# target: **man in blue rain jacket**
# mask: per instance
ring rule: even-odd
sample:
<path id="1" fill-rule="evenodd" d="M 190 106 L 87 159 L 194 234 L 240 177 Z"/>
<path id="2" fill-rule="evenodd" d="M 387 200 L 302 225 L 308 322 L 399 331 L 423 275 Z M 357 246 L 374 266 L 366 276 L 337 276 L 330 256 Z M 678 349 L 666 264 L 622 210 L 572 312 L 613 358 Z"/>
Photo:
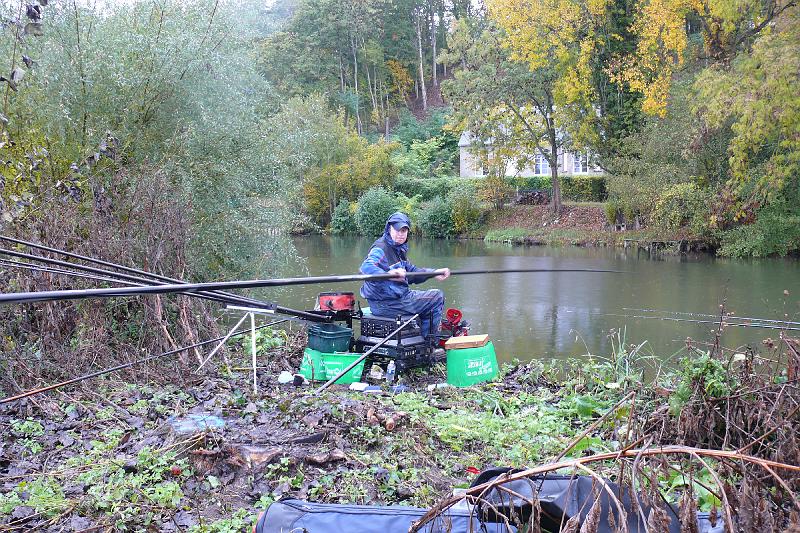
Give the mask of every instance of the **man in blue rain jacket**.
<path id="1" fill-rule="evenodd" d="M 367 299 L 372 315 L 392 317 L 399 315 L 408 316 L 419 313 L 423 336 L 437 333 L 441 322 L 444 305 L 444 293 L 438 289 L 423 291 L 409 289 L 409 283 L 420 283 L 426 279 L 408 279 L 405 272 L 432 272 L 437 270 L 442 273 L 434 277 L 438 280 L 443 280 L 450 276 L 450 269 L 419 268 L 407 259 L 410 222 L 408 216 L 401 212 L 396 212 L 389 217 L 386 223 L 383 236 L 375 241 L 360 268 L 362 274 L 394 274 L 397 278 L 389 280 L 366 281 L 360 291 L 361 296 Z"/>

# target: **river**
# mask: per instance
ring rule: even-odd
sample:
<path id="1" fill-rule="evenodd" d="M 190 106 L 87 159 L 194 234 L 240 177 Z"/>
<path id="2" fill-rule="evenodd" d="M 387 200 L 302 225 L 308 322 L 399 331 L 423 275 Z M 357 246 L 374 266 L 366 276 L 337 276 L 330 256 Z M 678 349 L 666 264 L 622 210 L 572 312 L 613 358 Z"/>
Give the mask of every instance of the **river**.
<path id="1" fill-rule="evenodd" d="M 472 333 L 489 333 L 501 360 L 570 357 L 589 353 L 607 357 L 620 336 L 627 345 L 645 343 L 639 352 L 664 360 L 682 351 L 688 337 L 703 342 L 712 341 L 715 324 L 639 318 L 654 315 L 691 320 L 715 320 L 701 315 L 718 315 L 721 305 L 738 316 L 800 322 L 800 262 L 795 259 L 727 260 L 704 255 L 652 256 L 644 251 L 603 248 L 509 246 L 475 241 L 412 239 L 409 257 L 418 266 L 458 269 L 507 269 L 530 268 L 561 269 L 616 269 L 625 273 L 524 273 L 454 276 L 443 282 L 432 280 L 416 287 L 444 289 L 447 307 L 458 307 L 472 323 Z M 339 275 L 356 273 L 373 239 L 349 237 L 308 236 L 293 240 L 300 260 L 292 275 Z M 283 306 L 307 309 L 312 307 L 317 292 L 336 290 L 358 291 L 359 284 L 351 284 L 293 287 L 264 294 Z M 728 327 L 722 337 L 723 345 L 733 348 L 743 345 L 760 346 L 763 339 L 779 337 L 780 329 Z M 800 336 L 800 331 L 788 331 L 794 336 Z M 800 323 L 788 326 L 800 329 Z"/>

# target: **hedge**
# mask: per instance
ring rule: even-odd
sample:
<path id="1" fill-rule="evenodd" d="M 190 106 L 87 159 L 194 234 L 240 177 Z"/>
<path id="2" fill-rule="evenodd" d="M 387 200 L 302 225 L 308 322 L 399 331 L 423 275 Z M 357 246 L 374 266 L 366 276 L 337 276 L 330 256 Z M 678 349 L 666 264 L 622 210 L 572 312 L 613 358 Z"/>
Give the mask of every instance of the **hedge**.
<path id="1" fill-rule="evenodd" d="M 393 189 L 404 194 L 409 197 L 420 195 L 423 201 L 429 201 L 436 197 L 443 197 L 456 188 L 470 187 L 477 188 L 486 180 L 482 177 L 476 178 L 445 177 L 441 178 L 413 178 L 400 176 L 394 182 Z M 560 181 L 563 198 L 568 200 L 601 202 L 607 199 L 606 181 L 604 176 L 561 176 Z M 510 185 L 519 189 L 537 189 L 552 190 L 550 176 L 540 176 L 524 177 L 510 176 L 505 178 Z"/>

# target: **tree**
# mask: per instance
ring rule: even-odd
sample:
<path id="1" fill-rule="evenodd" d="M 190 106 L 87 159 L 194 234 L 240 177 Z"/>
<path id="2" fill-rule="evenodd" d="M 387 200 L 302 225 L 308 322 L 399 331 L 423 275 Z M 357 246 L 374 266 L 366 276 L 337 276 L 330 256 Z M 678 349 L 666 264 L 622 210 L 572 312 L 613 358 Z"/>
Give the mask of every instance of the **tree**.
<path id="1" fill-rule="evenodd" d="M 786 195 L 789 187 L 796 190 L 800 185 L 800 88 L 800 33 L 797 29 L 800 24 L 800 14 L 795 7 L 771 32 L 760 36 L 753 45 L 751 53 L 741 53 L 733 60 L 729 69 L 716 65 L 705 70 L 694 85 L 698 92 L 697 109 L 712 129 L 725 127 L 731 120 L 733 136 L 729 145 L 731 185 L 745 203 L 764 205 Z"/>
<path id="2" fill-rule="evenodd" d="M 670 86 L 675 72 L 683 66 L 689 43 L 689 34 L 695 32 L 702 36 L 705 59 L 711 62 L 719 62 L 726 66 L 741 51 L 749 50 L 755 38 L 796 4 L 795 0 L 741 0 L 736 2 L 703 0 L 639 0 L 632 30 L 637 38 L 636 52 L 621 57 L 620 66 L 616 71 L 616 79 L 627 82 L 631 88 L 644 94 L 642 105 L 644 112 L 661 116 L 665 115 Z"/>
<path id="3" fill-rule="evenodd" d="M 564 144 L 570 140 L 569 131 L 561 127 L 558 119 L 565 109 L 556 107 L 554 71 L 546 65 L 541 65 L 532 70 L 524 63 L 512 59 L 504 46 L 505 34 L 489 20 L 483 28 L 461 19 L 448 39 L 449 52 L 440 55 L 441 61 L 457 67 L 453 79 L 443 82 L 443 91 L 454 107 L 453 122 L 455 128 L 471 132 L 477 144 L 477 149 L 489 163 L 493 173 L 504 174 L 507 161 L 514 160 L 519 168 L 529 164 L 537 153 L 548 161 L 553 185 L 552 204 L 555 213 L 561 210 L 561 197 L 558 173 L 558 152 Z"/>

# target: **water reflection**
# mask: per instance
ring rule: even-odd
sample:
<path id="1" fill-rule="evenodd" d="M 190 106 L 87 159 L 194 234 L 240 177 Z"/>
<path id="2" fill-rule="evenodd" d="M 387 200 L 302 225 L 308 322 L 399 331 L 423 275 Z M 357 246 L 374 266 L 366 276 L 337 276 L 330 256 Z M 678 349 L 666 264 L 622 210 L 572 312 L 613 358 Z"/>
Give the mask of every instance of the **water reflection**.
<path id="1" fill-rule="evenodd" d="M 455 276 L 443 282 L 430 281 L 420 287 L 440 287 L 446 292 L 447 305 L 460 308 L 473 324 L 473 332 L 489 332 L 501 358 L 561 357 L 591 353 L 607 355 L 611 349 L 609 333 L 625 327 L 627 343 L 648 342 L 649 350 L 661 357 L 671 355 L 682 347 L 687 337 L 708 341 L 713 325 L 622 317 L 645 314 L 626 308 L 718 314 L 720 303 L 740 316 L 800 320 L 800 262 L 790 259 L 734 261 L 701 255 L 651 258 L 646 252 L 619 249 L 563 247 L 516 247 L 486 244 L 481 241 L 456 241 L 413 239 L 409 256 L 416 265 L 454 269 L 579 268 L 624 270 L 625 274 L 551 273 Z M 294 240 L 301 263 L 286 275 L 298 275 L 300 265 L 311 275 L 354 274 L 374 239 L 313 236 Z M 310 308 L 318 292 L 329 290 L 358 290 L 358 283 L 339 285 L 322 285 L 267 291 L 263 295 L 289 307 Z M 725 332 L 725 345 L 759 344 L 763 338 L 777 337 L 778 331 L 732 328 Z"/>

